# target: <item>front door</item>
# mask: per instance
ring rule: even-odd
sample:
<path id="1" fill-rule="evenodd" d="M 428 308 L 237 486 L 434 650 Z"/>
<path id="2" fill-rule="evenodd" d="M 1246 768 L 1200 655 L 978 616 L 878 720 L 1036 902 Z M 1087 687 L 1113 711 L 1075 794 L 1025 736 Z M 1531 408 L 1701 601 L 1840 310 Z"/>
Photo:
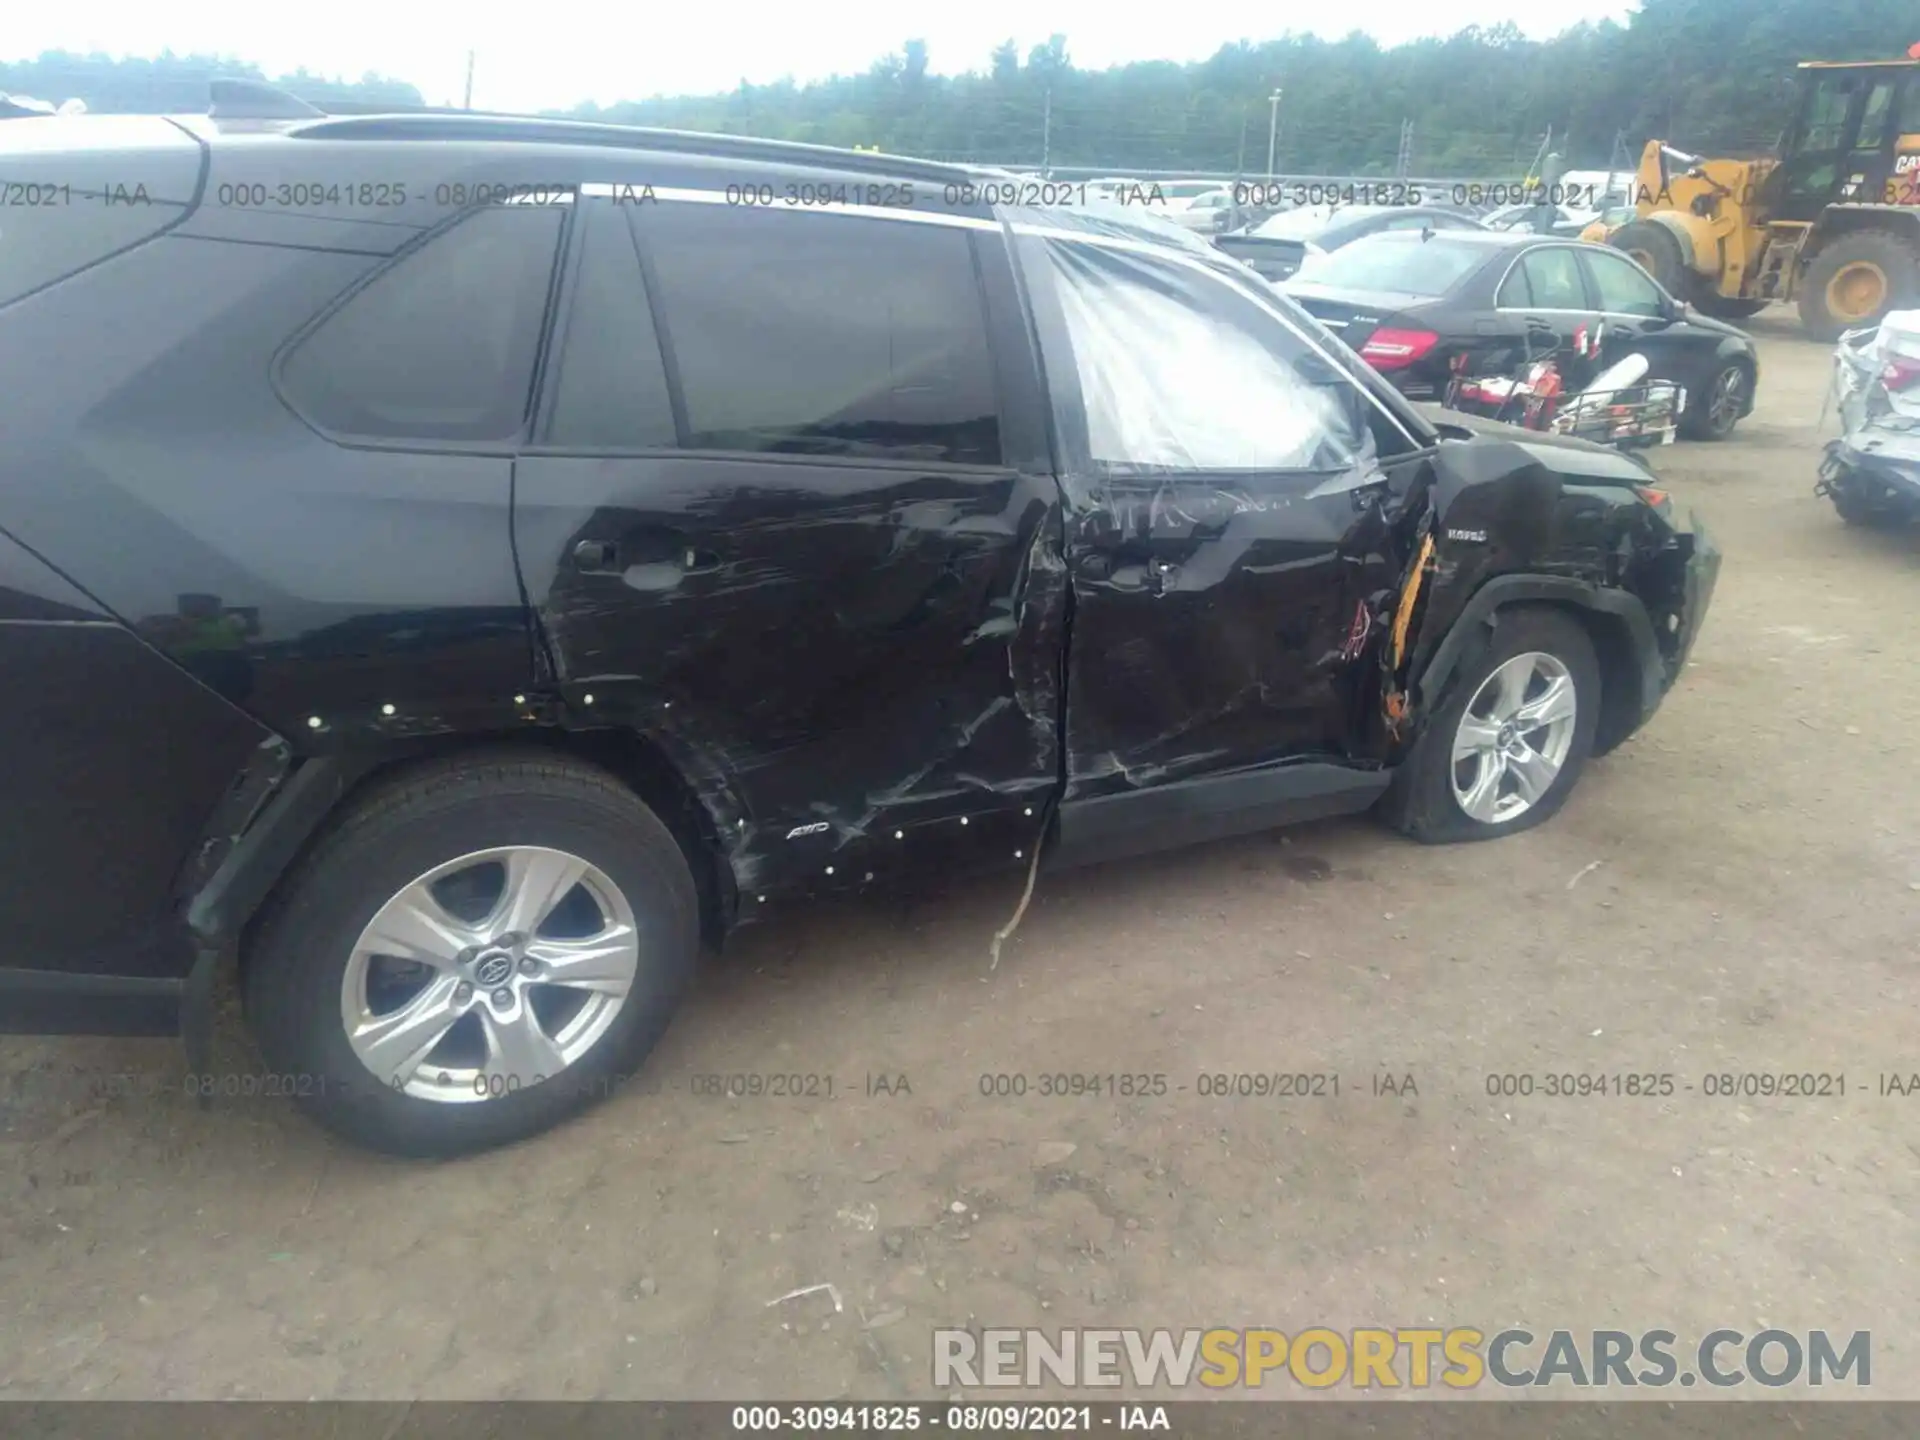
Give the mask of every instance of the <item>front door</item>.
<path id="1" fill-rule="evenodd" d="M 1674 381 L 1687 389 L 1690 404 L 1711 383 L 1717 369 L 1716 352 L 1725 335 L 1676 318 L 1671 302 L 1641 268 L 1625 256 L 1597 248 L 1584 251 L 1580 257 L 1598 302 L 1604 329 L 1600 360 L 1604 367 L 1636 354 L 1647 358 L 1649 378 Z"/>
<path id="2" fill-rule="evenodd" d="M 994 227 L 839 212 L 735 209 L 718 194 L 646 204 L 585 200 L 534 444 L 515 466 L 515 542 L 528 591 L 571 713 L 642 733 L 664 750 L 707 800 L 744 889 L 833 889 L 860 882 L 888 856 L 916 850 L 915 826 L 957 826 L 986 812 L 1039 813 L 1057 779 L 1057 651 L 1065 588 L 1058 575 L 1059 492 L 1042 464 L 1026 463 L 1004 412 L 988 307 L 1011 302 L 1011 264 Z"/>
<path id="3" fill-rule="evenodd" d="M 1358 361 L 1257 281 L 1192 258 L 1111 240 L 1053 235 L 1021 239 L 1057 419 L 1074 605 L 1067 667 L 1066 800 L 1089 803 L 1219 777 L 1245 777 L 1254 794 L 1261 770 L 1301 762 L 1344 764 L 1378 697 L 1375 673 L 1362 664 L 1355 615 L 1393 583 L 1398 568 L 1381 515 L 1395 484 L 1390 468 L 1422 446 L 1357 380 Z"/>

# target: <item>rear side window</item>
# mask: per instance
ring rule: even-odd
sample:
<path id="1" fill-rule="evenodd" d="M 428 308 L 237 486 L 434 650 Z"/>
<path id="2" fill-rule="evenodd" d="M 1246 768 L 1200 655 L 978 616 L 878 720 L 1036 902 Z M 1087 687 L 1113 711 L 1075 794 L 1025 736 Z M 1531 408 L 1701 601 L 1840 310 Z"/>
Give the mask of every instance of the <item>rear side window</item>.
<path id="1" fill-rule="evenodd" d="M 697 449 L 995 465 L 1001 458 L 997 396 L 969 234 L 958 227 L 828 214 L 745 211 L 732 207 L 667 203 L 635 219 L 653 262 L 668 343 L 684 397 L 689 447 Z"/>
<path id="2" fill-rule="evenodd" d="M 677 442 L 666 377 L 627 211 L 606 203 L 588 202 L 580 218 L 586 227 L 579 263 L 580 269 L 559 349 L 557 384 L 552 417 L 544 440 L 554 446 L 625 450 L 673 447 Z"/>
<path id="3" fill-rule="evenodd" d="M 509 439 L 522 431 L 564 209 L 555 205 L 502 205 L 476 210 L 383 270 L 324 319 L 287 357 L 280 377 L 288 398 L 316 425 L 338 434 L 357 437 L 473 443 Z"/>
<path id="4" fill-rule="evenodd" d="M 1503 284 L 1496 300 L 1498 306 L 1560 310 L 1587 310 L 1589 306 L 1575 251 L 1567 247 L 1555 246 L 1531 251 L 1524 255 Z"/>

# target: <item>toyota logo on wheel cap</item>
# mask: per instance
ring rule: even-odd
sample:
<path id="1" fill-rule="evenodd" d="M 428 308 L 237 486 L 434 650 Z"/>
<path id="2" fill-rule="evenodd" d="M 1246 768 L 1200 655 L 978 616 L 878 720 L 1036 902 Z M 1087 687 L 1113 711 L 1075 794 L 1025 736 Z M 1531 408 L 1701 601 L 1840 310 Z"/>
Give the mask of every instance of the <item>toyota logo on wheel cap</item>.
<path id="1" fill-rule="evenodd" d="M 510 955 L 503 951 L 494 951 L 480 957 L 475 966 L 475 980 L 484 987 L 491 988 L 500 985 L 510 977 L 514 969 L 514 963 Z"/>

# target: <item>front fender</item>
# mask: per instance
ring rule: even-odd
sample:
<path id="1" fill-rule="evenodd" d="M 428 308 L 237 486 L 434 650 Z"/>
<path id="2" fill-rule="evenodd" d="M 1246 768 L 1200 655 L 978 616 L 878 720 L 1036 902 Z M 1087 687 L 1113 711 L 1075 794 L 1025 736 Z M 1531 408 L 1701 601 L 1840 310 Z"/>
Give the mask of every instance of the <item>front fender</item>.
<path id="1" fill-rule="evenodd" d="M 1625 632 L 1639 686 L 1635 699 L 1636 725 L 1656 708 L 1665 688 L 1666 666 L 1651 619 L 1643 602 L 1631 592 L 1565 577 L 1533 575 L 1503 575 L 1489 580 L 1470 596 L 1454 622 L 1413 678 L 1415 696 L 1421 697 L 1421 708 L 1428 711 L 1476 644 L 1489 636 L 1503 607 L 1529 603 L 1552 603 L 1611 618 Z"/>

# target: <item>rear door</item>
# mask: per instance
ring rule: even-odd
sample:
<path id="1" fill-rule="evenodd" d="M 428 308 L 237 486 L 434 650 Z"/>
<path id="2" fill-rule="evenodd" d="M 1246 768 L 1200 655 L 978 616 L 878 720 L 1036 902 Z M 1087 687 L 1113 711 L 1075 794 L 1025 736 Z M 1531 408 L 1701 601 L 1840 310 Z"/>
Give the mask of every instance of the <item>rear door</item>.
<path id="1" fill-rule="evenodd" d="M 759 890 L 839 888 L 921 845 L 922 832 L 992 814 L 1039 813 L 1057 776 L 1055 681 L 1062 607 L 1058 493 L 1020 408 L 1036 388 L 995 335 L 1019 332 L 1010 266 L 996 226 L 936 212 L 732 208 L 722 191 L 634 204 L 588 195 L 534 444 L 517 461 L 515 531 L 518 556 L 562 692 L 577 711 L 646 733 L 701 787 L 741 881 Z M 993 845 L 993 859 L 1014 864 L 1012 841 Z"/>
<path id="2" fill-rule="evenodd" d="M 1580 263 L 1580 248 L 1572 245 L 1537 245 L 1528 248 L 1514 259 L 1495 289 L 1495 310 L 1502 324 L 1500 342 L 1520 346 L 1520 359 L 1558 354 L 1567 381 L 1578 384 L 1584 367 L 1571 359 L 1582 330 L 1590 334 L 1598 318 L 1598 309 Z"/>

